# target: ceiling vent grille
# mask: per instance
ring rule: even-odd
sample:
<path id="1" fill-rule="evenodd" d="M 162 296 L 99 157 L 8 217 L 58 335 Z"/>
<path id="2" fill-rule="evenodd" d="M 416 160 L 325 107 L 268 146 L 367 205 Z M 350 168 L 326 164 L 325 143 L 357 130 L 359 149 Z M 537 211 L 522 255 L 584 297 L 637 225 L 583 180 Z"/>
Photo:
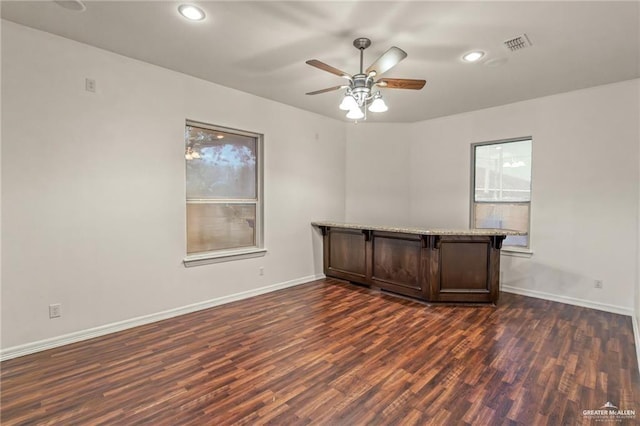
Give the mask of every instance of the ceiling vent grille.
<path id="1" fill-rule="evenodd" d="M 503 42 L 504 45 L 509 51 L 513 52 L 527 48 L 533 46 L 526 34 L 523 34 L 507 40 Z"/>

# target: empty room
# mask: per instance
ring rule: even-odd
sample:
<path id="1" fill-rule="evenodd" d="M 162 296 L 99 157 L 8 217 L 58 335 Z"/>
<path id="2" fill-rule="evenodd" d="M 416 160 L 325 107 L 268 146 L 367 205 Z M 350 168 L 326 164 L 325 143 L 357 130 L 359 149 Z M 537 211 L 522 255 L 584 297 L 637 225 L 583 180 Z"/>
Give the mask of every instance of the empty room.
<path id="1" fill-rule="evenodd" d="M 0 423 L 4 425 L 459 425 L 639 424 L 640 415 L 640 1 L 588 1 L 120 1 L 62 0 L 58 1 L 1 1 L 1 102 Z"/>

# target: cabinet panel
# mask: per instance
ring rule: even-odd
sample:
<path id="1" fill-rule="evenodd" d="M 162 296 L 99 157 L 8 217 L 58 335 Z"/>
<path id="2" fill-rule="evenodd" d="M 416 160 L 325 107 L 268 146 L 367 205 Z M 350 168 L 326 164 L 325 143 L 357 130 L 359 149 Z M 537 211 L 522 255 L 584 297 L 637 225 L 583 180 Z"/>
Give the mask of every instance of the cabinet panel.
<path id="1" fill-rule="evenodd" d="M 499 250 L 493 246 L 494 242 L 491 237 L 481 237 L 443 236 L 431 253 L 430 288 L 430 300 L 444 302 L 466 302 L 477 303 L 496 302 L 498 295 Z"/>
<path id="2" fill-rule="evenodd" d="M 410 237 L 405 238 L 397 237 L 376 236 L 374 232 L 373 243 L 373 275 L 372 279 L 376 281 L 376 284 L 385 289 L 385 284 L 392 284 L 396 286 L 405 287 L 417 290 L 421 290 L 420 268 L 421 246 L 420 238 Z"/>
<path id="3" fill-rule="evenodd" d="M 336 229 L 329 230 L 329 254 L 328 269 L 338 272 L 353 274 L 364 277 L 366 273 L 366 258 L 365 235 L 360 231 Z"/>
<path id="4" fill-rule="evenodd" d="M 455 292 L 464 291 L 489 291 L 488 269 L 489 261 L 489 251 L 490 249 L 489 242 L 442 242 L 440 250 L 440 291 L 443 292 L 451 291 Z"/>

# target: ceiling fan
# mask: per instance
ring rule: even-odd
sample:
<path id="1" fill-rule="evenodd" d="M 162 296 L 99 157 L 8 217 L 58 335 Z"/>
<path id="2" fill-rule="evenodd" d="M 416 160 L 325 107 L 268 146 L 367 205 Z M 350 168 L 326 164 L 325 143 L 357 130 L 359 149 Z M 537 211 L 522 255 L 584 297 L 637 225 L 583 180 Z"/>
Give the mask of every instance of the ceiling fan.
<path id="1" fill-rule="evenodd" d="M 388 78 L 376 78 L 388 71 L 407 57 L 407 53 L 395 46 L 390 48 L 365 70 L 363 70 L 363 51 L 371 45 L 371 40 L 367 38 L 356 38 L 353 43 L 354 47 L 360 50 L 360 68 L 359 73 L 351 75 L 316 59 L 306 60 L 307 64 L 349 80 L 347 84 L 337 86 L 306 93 L 308 95 L 314 95 L 343 89 L 347 90 L 340 106 L 341 110 L 348 110 L 347 118 L 356 119 L 364 118 L 366 111 L 365 106 L 369 106 L 369 111 L 376 112 L 383 112 L 388 109 L 379 91 L 374 93 L 375 86 L 393 89 L 404 89 L 419 90 L 423 88 L 426 82 L 425 80 Z"/>

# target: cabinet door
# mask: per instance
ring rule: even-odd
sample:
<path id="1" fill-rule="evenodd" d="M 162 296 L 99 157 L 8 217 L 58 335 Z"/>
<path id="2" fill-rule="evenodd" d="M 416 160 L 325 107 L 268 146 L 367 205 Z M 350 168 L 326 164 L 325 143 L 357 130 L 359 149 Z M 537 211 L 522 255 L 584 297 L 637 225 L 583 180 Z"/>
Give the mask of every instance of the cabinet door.
<path id="1" fill-rule="evenodd" d="M 366 243 L 365 234 L 359 230 L 332 228 L 326 232 L 324 243 L 325 256 L 325 275 L 360 282 L 366 278 Z"/>
<path id="2" fill-rule="evenodd" d="M 442 237 L 432 254 L 430 284 L 431 292 L 430 299 L 434 301 L 449 302 L 497 302 L 498 291 L 499 251 L 493 246 L 491 237 Z"/>
<path id="3" fill-rule="evenodd" d="M 372 240 L 372 270 L 371 283 L 375 286 L 404 295 L 420 298 L 424 298 L 423 285 L 423 276 L 421 268 L 422 242 L 420 235 L 394 233 L 374 232 Z"/>

